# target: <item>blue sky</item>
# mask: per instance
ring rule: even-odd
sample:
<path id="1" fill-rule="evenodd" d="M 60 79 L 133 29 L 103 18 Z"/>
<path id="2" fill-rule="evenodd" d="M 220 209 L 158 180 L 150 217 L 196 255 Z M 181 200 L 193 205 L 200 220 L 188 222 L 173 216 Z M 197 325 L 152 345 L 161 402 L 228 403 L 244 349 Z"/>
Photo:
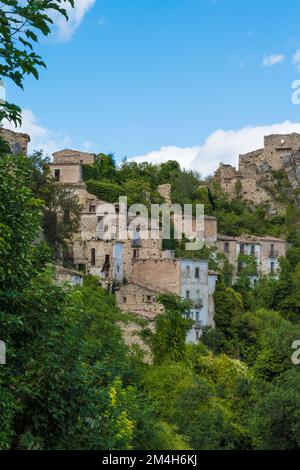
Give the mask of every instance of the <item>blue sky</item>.
<path id="1" fill-rule="evenodd" d="M 185 166 L 194 168 L 205 174 L 210 173 L 220 160 L 235 163 L 238 153 L 260 145 L 264 133 L 294 130 L 300 132 L 300 107 L 291 103 L 292 82 L 300 78 L 299 66 L 300 60 L 300 35 L 299 24 L 300 0 L 158 0 L 77 0 L 77 10 L 72 13 L 71 22 L 67 28 L 62 22 L 56 27 L 51 39 L 44 40 L 38 49 L 47 64 L 47 70 L 40 73 L 40 80 L 26 79 L 24 93 L 7 82 L 7 99 L 19 103 L 24 110 L 24 130 L 31 130 L 34 146 L 39 146 L 50 152 L 62 146 L 96 151 L 113 152 L 117 159 L 137 157 L 141 160 L 162 161 L 168 158 L 176 158 Z"/>

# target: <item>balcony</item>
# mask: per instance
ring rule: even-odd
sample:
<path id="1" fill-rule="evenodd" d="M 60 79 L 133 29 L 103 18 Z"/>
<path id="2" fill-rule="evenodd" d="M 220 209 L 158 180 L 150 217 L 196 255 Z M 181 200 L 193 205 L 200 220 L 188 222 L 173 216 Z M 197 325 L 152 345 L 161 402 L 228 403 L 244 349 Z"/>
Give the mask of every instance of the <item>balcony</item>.
<path id="1" fill-rule="evenodd" d="M 194 307 L 197 308 L 203 308 L 203 302 L 201 298 L 197 299 L 194 301 Z"/>
<path id="2" fill-rule="evenodd" d="M 197 330 L 202 330 L 203 325 L 202 322 L 203 321 L 196 321 L 193 326 L 194 329 Z"/>
<path id="3" fill-rule="evenodd" d="M 278 258 L 279 256 L 279 252 L 280 251 L 270 250 L 268 255 L 270 259 L 271 258 Z"/>
<path id="4" fill-rule="evenodd" d="M 131 242 L 131 246 L 134 248 L 138 248 L 141 247 L 141 239 L 139 238 L 135 239 L 134 238 Z"/>

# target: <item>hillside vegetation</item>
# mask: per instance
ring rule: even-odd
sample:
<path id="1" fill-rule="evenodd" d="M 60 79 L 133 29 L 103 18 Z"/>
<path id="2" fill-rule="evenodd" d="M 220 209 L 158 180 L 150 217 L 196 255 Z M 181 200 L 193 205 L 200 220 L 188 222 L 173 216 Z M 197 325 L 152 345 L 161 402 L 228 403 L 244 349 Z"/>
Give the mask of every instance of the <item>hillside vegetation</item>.
<path id="1" fill-rule="evenodd" d="M 238 198 L 231 202 L 217 190 L 208 192 L 199 175 L 181 170 L 173 161 L 157 166 L 124 162 L 118 169 L 111 156 L 100 156 L 97 164 L 84 170 L 88 186 L 96 193 L 114 195 L 127 191 L 134 202 L 143 198 L 148 203 L 159 197 L 156 190 L 158 183 L 171 183 L 173 202 L 205 202 L 208 214 L 218 216 L 222 233 L 235 234 L 243 232 L 285 234 L 292 243 L 286 259 L 281 261 L 282 272 L 279 280 L 264 277 L 253 287 L 249 287 L 246 274 L 232 287 L 228 280 L 228 266 L 222 271 L 215 295 L 216 313 L 216 330 L 207 329 L 198 345 L 185 345 L 185 335 L 191 325 L 187 315 L 190 304 L 173 295 L 162 295 L 158 300 L 165 306 L 165 313 L 157 316 L 155 333 L 144 328 L 142 335 L 152 353 L 152 364 L 146 363 L 139 348 L 125 346 L 119 323 L 130 321 L 116 307 L 114 296 L 103 291 L 93 277 L 86 277 L 83 287 L 72 288 L 55 283 L 51 262 L 66 248 L 62 240 L 76 230 L 79 208 L 69 193 L 60 196 L 64 209 L 64 218 L 58 217 L 59 203 L 55 195 L 55 186 L 49 178 L 41 155 L 27 157 L 2 153 L 0 160 L 0 308 L 1 339 L 7 344 L 7 364 L 0 366 L 0 449 L 300 449 L 300 367 L 292 363 L 292 343 L 300 338 L 300 251 L 297 226 L 297 209 L 290 200 L 285 214 L 270 219 L 265 208 L 248 206 Z M 38 242 L 41 228 L 45 231 L 46 241 Z"/>

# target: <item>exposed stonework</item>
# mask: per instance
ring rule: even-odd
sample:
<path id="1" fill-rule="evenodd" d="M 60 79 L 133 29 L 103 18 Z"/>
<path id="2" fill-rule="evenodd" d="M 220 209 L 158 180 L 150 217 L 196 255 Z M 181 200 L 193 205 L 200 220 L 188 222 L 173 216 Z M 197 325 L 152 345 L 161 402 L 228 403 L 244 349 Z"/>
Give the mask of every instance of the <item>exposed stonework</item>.
<path id="1" fill-rule="evenodd" d="M 279 274 L 279 258 L 285 256 L 287 247 L 285 240 L 267 236 L 263 237 L 259 237 L 248 235 L 242 235 L 235 237 L 232 236 L 218 235 L 218 240 L 217 244 L 219 251 L 224 253 L 228 258 L 229 262 L 234 266 L 235 271 L 235 275 L 237 275 L 243 266 L 239 263 L 239 255 L 246 255 L 251 256 L 256 260 L 257 268 L 257 274 L 252 276 L 255 281 L 260 275 L 271 275 L 275 277 Z"/>
<path id="2" fill-rule="evenodd" d="M 53 163 L 67 163 L 72 164 L 70 163 L 83 164 L 93 164 L 95 160 L 95 154 L 69 149 L 65 149 L 60 151 L 53 153 Z"/>
<path id="3" fill-rule="evenodd" d="M 136 313 L 143 318 L 149 320 L 153 320 L 157 315 L 163 311 L 163 307 L 155 301 L 156 297 L 159 292 L 158 290 L 153 290 L 149 288 L 141 286 L 138 284 L 132 282 L 123 286 L 120 289 L 116 290 L 116 298 L 118 306 L 122 309 L 123 312 L 131 312 Z"/>
<path id="4" fill-rule="evenodd" d="M 295 187 L 298 187 L 300 171 L 297 167 L 300 163 L 300 134 L 293 133 L 288 135 L 269 135 L 264 138 L 264 148 L 253 151 L 239 156 L 239 164 L 237 169 L 229 165 L 220 164 L 219 168 L 216 172 L 212 182 L 217 182 L 223 191 L 227 193 L 232 198 L 235 196 L 238 182 L 241 186 L 241 194 L 244 199 L 250 202 L 257 204 L 267 202 L 272 202 L 272 198 L 268 189 L 273 189 L 273 177 L 272 172 L 284 169 L 287 171 L 290 180 Z"/>
<path id="5" fill-rule="evenodd" d="M 201 335 L 203 326 L 214 326 L 214 304 L 213 295 L 218 274 L 208 270 L 208 265 L 207 261 L 169 258 L 157 260 L 135 260 L 133 267 L 132 283 L 120 287 L 116 294 L 118 306 L 125 312 L 132 311 L 147 319 L 152 320 L 163 310 L 156 300 L 157 293 L 173 293 L 179 296 L 190 300 L 193 306 L 190 311 L 190 317 L 194 320 L 194 324 L 187 337 L 187 342 L 197 343 Z"/>
<path id="6" fill-rule="evenodd" d="M 6 129 L 0 127 L 0 137 L 7 142 L 10 148 L 12 153 L 17 154 L 15 153 L 20 153 L 27 154 L 28 150 L 28 145 L 30 141 L 30 137 L 28 134 L 15 132 L 10 130 Z"/>
<path id="7" fill-rule="evenodd" d="M 172 189 L 171 184 L 161 184 L 163 185 L 159 185 L 157 189 L 160 195 L 164 198 L 164 202 L 169 205 L 170 205 L 172 204 L 171 199 L 171 191 Z"/>
<path id="8" fill-rule="evenodd" d="M 73 270 L 60 266 L 56 266 L 56 270 L 55 277 L 59 284 L 67 283 L 72 285 L 75 286 L 79 285 L 83 285 L 83 274 L 77 271 Z"/>

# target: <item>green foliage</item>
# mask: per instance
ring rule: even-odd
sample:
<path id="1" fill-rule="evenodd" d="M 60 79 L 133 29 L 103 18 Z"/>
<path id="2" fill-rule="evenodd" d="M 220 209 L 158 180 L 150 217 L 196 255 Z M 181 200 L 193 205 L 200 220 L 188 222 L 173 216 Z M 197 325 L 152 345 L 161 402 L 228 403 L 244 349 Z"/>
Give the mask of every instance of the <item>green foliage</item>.
<path id="1" fill-rule="evenodd" d="M 25 3 L 17 0 L 3 0 L 0 12 L 0 41 L 1 45 L 0 52 L 1 61 L 0 66 L 0 77 L 6 77 L 13 81 L 17 86 L 23 88 L 24 75 L 31 75 L 38 79 L 38 67 L 46 67 L 41 57 L 34 51 L 34 47 L 38 41 L 38 36 L 41 35 L 47 36 L 50 32 L 50 27 L 53 23 L 53 14 L 58 13 L 62 15 L 67 19 L 67 14 L 63 4 L 74 6 L 73 0 L 41 0 L 37 2 L 36 0 L 29 0 Z M 5 118 L 16 123 L 21 123 L 21 109 L 15 105 L 8 103 L 0 104 L 0 122 Z"/>
<path id="2" fill-rule="evenodd" d="M 300 418 L 299 414 L 300 404 L 300 382 L 299 369 L 295 368 L 284 373 L 265 391 L 257 395 L 257 402 L 251 414 L 251 426 L 256 448 L 268 450 L 299 450 L 300 446 Z"/>
<path id="3" fill-rule="evenodd" d="M 32 271 L 33 255 L 34 243 L 37 237 L 41 221 L 41 217 L 42 201 L 34 197 L 33 193 L 26 186 L 29 171 L 27 163 L 27 158 L 21 155 L 1 155 L 0 162 L 0 256 L 1 260 L 0 273 L 0 289 L 8 289 L 26 283 Z"/>
<path id="4" fill-rule="evenodd" d="M 154 332 L 150 330 L 144 330 L 144 337 L 147 341 L 150 347 L 153 357 L 154 364 L 161 364 L 165 362 L 184 360 L 186 351 L 186 336 L 192 325 L 192 322 L 189 318 L 188 313 L 192 306 L 191 302 L 185 300 L 173 294 L 160 294 L 156 300 L 164 306 L 164 312 L 158 315 L 155 319 L 155 328 Z"/>

